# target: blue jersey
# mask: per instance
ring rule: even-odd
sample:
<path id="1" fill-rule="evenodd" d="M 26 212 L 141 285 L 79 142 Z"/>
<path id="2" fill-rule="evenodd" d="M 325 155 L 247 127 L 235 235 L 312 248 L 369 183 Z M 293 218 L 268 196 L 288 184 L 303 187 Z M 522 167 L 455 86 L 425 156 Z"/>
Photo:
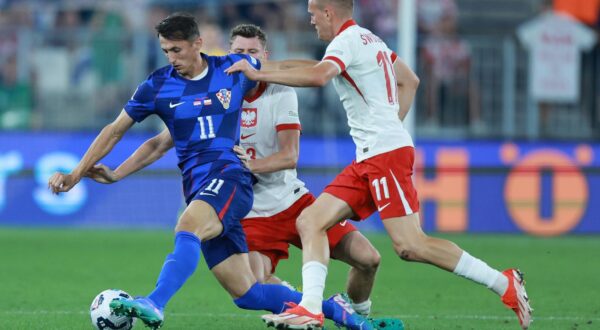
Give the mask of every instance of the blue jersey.
<path id="1" fill-rule="evenodd" d="M 244 95 L 257 84 L 240 73 L 228 75 L 223 71 L 241 59 L 247 59 L 256 69 L 260 69 L 260 63 L 251 56 L 236 54 L 219 57 L 202 55 L 203 59 L 208 63 L 207 75 L 198 80 L 191 80 L 181 77 L 171 65 L 159 69 L 151 74 L 137 89 L 124 108 L 131 118 L 138 122 L 155 113 L 164 121 L 172 136 L 179 161 L 179 167 L 182 172 L 184 194 L 188 202 L 204 183 L 211 173 L 229 168 L 243 168 L 241 162 L 232 150 L 233 146 L 239 142 L 241 108 Z"/>

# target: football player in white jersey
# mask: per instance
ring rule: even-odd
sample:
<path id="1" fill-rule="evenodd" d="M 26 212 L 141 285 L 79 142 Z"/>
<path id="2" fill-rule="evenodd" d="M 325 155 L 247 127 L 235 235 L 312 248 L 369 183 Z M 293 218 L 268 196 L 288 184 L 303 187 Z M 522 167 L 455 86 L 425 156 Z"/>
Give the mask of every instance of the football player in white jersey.
<path id="1" fill-rule="evenodd" d="M 261 83 L 244 99 L 241 126 L 240 147 L 235 148 L 245 165 L 257 176 L 258 182 L 253 186 L 254 202 L 251 210 L 241 223 L 247 237 L 251 267 L 258 281 L 262 283 L 282 283 L 274 274 L 278 261 L 288 258 L 288 250 L 290 243 L 301 248 L 300 236 L 296 228 L 296 220 L 304 208 L 312 204 L 316 198 L 305 188 L 305 183 L 297 178 L 296 167 L 299 154 L 299 141 L 301 126 L 298 114 L 298 105 L 296 92 L 293 88 L 281 85 Z M 356 311 L 364 315 L 369 315 L 371 305 L 370 296 L 380 259 L 379 253 L 363 235 L 350 223 L 344 222 L 334 224 L 327 232 L 331 256 L 352 266 L 347 283 L 347 292 Z M 230 53 L 248 54 L 267 64 L 266 36 L 259 27 L 249 24 L 242 24 L 232 29 L 230 36 Z"/>
<path id="2" fill-rule="evenodd" d="M 246 60 L 236 63 L 225 72 L 243 71 L 250 79 L 299 87 L 322 86 L 332 80 L 346 111 L 351 135 L 356 145 L 356 160 L 339 174 L 310 207 L 304 210 L 296 222 L 303 246 L 303 297 L 301 303 L 278 315 L 263 316 L 267 323 L 283 328 L 319 329 L 323 324 L 321 305 L 329 257 L 326 229 L 346 218 L 365 219 L 375 211 L 379 212 L 396 252 L 403 260 L 428 263 L 484 285 L 499 295 L 504 304 L 515 312 L 523 329 L 527 329 L 531 321 L 531 310 L 525 290 L 522 274 L 516 269 L 508 269 L 503 272 L 494 269 L 449 241 L 427 236 L 421 229 L 417 194 L 412 182 L 414 151 L 412 139 L 401 123 L 412 104 L 419 81 L 417 77 L 381 39 L 368 30 L 358 26 L 352 18 L 353 0 L 308 0 L 308 10 L 319 39 L 330 42 L 322 60 L 313 66 L 287 69 L 264 67 L 259 71 L 254 70 Z"/>

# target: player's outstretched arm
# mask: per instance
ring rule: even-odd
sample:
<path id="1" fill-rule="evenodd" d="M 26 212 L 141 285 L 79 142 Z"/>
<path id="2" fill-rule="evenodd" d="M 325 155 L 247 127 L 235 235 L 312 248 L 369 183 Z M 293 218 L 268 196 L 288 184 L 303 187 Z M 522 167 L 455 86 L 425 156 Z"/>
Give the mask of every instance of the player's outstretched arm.
<path id="1" fill-rule="evenodd" d="M 250 80 L 261 81 L 280 84 L 295 87 L 321 87 L 328 83 L 332 78 L 339 74 L 338 66 L 328 61 L 323 61 L 319 62 L 315 65 L 307 67 L 300 67 L 284 70 L 272 70 L 266 69 L 256 70 L 245 60 L 240 60 L 224 71 L 229 74 L 236 72 L 243 72 Z"/>
<path id="2" fill-rule="evenodd" d="M 116 182 L 148 166 L 164 156 L 168 150 L 174 146 L 172 138 L 167 128 L 160 133 L 144 142 L 137 150 L 120 165 L 114 171 L 105 165 L 101 164 L 97 164 L 86 172 L 85 176 L 89 177 L 94 180 L 100 183 L 108 184 Z"/>
<path id="3" fill-rule="evenodd" d="M 393 65 L 397 81 L 398 94 L 399 100 L 399 110 L 398 117 L 403 121 L 411 107 L 420 81 L 416 74 L 399 58 L 397 58 Z"/>
<path id="4" fill-rule="evenodd" d="M 311 67 L 317 65 L 320 61 L 312 60 L 303 60 L 297 59 L 295 60 L 271 61 L 272 60 L 266 61 L 262 61 L 262 69 L 267 70 L 286 70 L 296 68 L 304 68 Z"/>
<path id="5" fill-rule="evenodd" d="M 48 186 L 51 191 L 56 194 L 63 192 L 67 192 L 77 184 L 88 170 L 101 159 L 109 153 L 120 140 L 126 131 L 134 124 L 134 120 L 123 110 L 113 122 L 104 127 L 88 149 L 76 168 L 70 174 L 58 173 L 58 172 L 51 176 L 48 182 Z"/>

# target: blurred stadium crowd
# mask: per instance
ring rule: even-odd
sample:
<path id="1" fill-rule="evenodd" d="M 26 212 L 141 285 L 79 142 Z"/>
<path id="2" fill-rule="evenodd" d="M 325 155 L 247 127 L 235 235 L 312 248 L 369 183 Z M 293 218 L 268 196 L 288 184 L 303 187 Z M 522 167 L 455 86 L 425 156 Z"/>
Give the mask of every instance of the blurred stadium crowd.
<path id="1" fill-rule="evenodd" d="M 317 40 L 306 10 L 306 0 L 211 0 L 203 1 L 181 0 L 130 0 L 126 1 L 62 0 L 0 0 L 0 130 L 67 131 L 96 130 L 115 117 L 138 83 L 152 71 L 166 63 L 157 42 L 152 26 L 173 11 L 187 11 L 195 14 L 200 21 L 205 53 L 216 55 L 228 52 L 228 30 L 237 24 L 248 22 L 259 25 L 268 32 L 271 58 L 321 58 L 326 44 Z M 471 138 L 494 139 L 514 138 L 587 140 L 600 138 L 600 49 L 597 44 L 581 53 L 581 72 L 577 100 L 569 102 L 533 102 L 528 91 L 528 74 L 531 63 L 525 46 L 517 36 L 518 27 L 545 11 L 563 12 L 578 20 L 598 36 L 600 0 L 417 0 L 418 29 L 417 70 L 422 82 L 418 95 L 415 133 L 418 138 L 451 139 Z M 304 134 L 322 136 L 344 136 L 348 130 L 341 105 L 332 87 L 298 90 Z M 397 50 L 398 0 L 355 0 L 358 23 L 372 30 Z M 148 121 L 136 129 L 157 131 L 161 128 L 159 121 Z"/>

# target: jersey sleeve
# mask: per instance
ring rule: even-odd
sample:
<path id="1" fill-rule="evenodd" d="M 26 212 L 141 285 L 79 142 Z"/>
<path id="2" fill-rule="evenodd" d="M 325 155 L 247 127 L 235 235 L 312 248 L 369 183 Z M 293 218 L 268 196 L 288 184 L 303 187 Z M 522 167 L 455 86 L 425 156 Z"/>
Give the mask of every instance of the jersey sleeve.
<path id="1" fill-rule="evenodd" d="M 284 130 L 301 130 L 301 126 L 298 111 L 298 104 L 297 95 L 294 89 L 289 87 L 285 87 L 280 91 L 278 101 L 272 106 L 272 111 L 274 111 L 275 127 L 277 132 Z"/>
<path id="2" fill-rule="evenodd" d="M 156 93 L 152 85 L 151 77 L 145 81 L 141 84 L 138 87 L 131 98 L 124 107 L 124 109 L 132 119 L 133 119 L 137 122 L 140 122 L 150 115 L 156 113 L 155 103 Z"/>
<path id="3" fill-rule="evenodd" d="M 340 73 L 344 72 L 348 66 L 350 66 L 353 58 L 352 49 L 350 42 L 346 39 L 341 37 L 335 37 L 332 41 L 327 48 L 324 56 L 322 60 L 325 61 L 329 61 L 335 64 L 338 68 Z"/>
<path id="4" fill-rule="evenodd" d="M 540 24 L 540 18 L 535 18 L 533 21 L 527 22 L 517 28 L 517 36 L 525 48 L 530 48 L 535 41 L 536 36 L 539 30 Z"/>
<path id="5" fill-rule="evenodd" d="M 241 60 L 246 59 L 250 64 L 253 67 L 257 70 L 261 70 L 261 65 L 260 61 L 251 56 L 244 54 L 230 54 L 231 57 L 234 63 Z M 257 82 L 249 79 L 244 75 L 240 72 L 241 83 L 242 89 L 245 94 L 253 88 L 256 87 Z"/>
<path id="6" fill-rule="evenodd" d="M 581 23 L 575 22 L 575 29 L 574 38 L 577 42 L 578 46 L 585 51 L 589 51 L 596 43 L 596 36 L 594 32 L 590 29 Z"/>

